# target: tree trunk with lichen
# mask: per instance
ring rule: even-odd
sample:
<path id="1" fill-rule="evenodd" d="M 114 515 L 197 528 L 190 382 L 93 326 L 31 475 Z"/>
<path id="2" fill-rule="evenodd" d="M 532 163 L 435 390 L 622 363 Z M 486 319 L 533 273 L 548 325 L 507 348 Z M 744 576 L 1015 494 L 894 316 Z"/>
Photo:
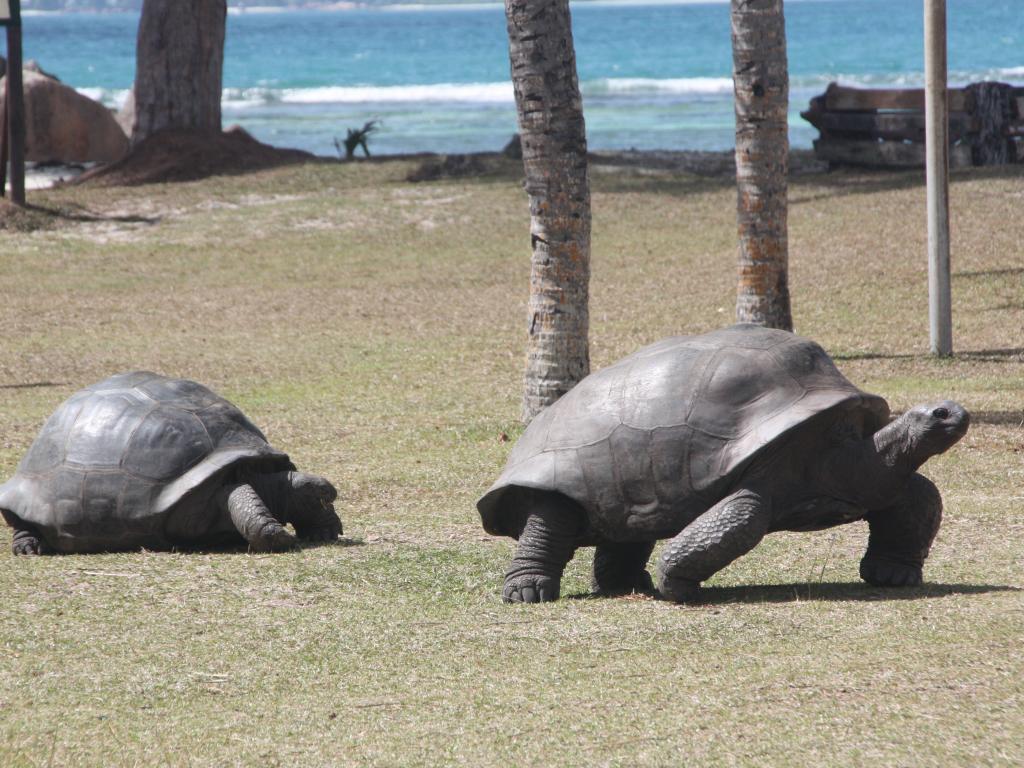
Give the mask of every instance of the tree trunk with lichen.
<path id="1" fill-rule="evenodd" d="M 532 262 L 528 319 L 528 348 L 522 416 L 527 422 L 589 373 L 588 328 L 588 296 L 591 216 L 585 128 L 577 76 L 568 0 L 505 0 L 512 74 L 531 217 Z"/>
<path id="2" fill-rule="evenodd" d="M 222 76 L 226 12 L 226 0 L 145 0 L 142 8 L 137 39 L 137 56 L 131 141 L 133 146 L 156 132 L 167 129 L 176 129 L 218 133 L 221 129 Z"/>
<path id="3" fill-rule="evenodd" d="M 736 316 L 739 321 L 792 331 L 788 275 L 787 213 L 788 127 L 788 75 L 783 0 L 731 0 L 731 9 L 736 127 L 737 204 L 739 243 L 739 273 Z"/>

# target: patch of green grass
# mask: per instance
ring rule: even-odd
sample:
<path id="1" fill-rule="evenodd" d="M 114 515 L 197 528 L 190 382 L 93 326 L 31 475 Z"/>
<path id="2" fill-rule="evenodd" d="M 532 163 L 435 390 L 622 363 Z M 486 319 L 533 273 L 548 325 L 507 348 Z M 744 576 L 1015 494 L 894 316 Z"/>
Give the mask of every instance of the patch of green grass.
<path id="1" fill-rule="evenodd" d="M 954 359 L 928 357 L 924 192 L 919 174 L 842 173 L 794 180 L 790 217 L 791 282 L 797 330 L 824 343 L 848 378 L 902 409 L 922 400 L 955 396 L 976 414 L 971 431 L 957 447 L 924 467 L 945 495 L 945 519 L 920 588 L 885 592 L 862 585 L 856 572 L 867 534 L 863 523 L 811 534 L 775 534 L 709 582 L 707 605 L 685 608 L 641 598 L 587 599 L 592 552 L 581 550 L 567 570 L 559 603 L 533 607 L 504 607 L 498 595 L 512 543 L 484 535 L 472 504 L 497 476 L 518 434 L 529 256 L 526 201 L 515 174 L 416 185 L 405 182 L 409 161 L 299 167 L 204 182 L 130 189 L 72 189 L 36 195 L 47 210 L 74 211 L 41 231 L 3 236 L 0 315 L 0 475 L 9 477 L 46 416 L 72 391 L 117 371 L 144 368 L 201 380 L 237 403 L 302 469 L 327 475 L 339 488 L 344 541 L 267 557 L 240 553 L 139 553 L 51 558 L 0 557 L 0 765 L 246 765 L 1018 765 L 1024 762 L 1024 670 L 1021 658 L 1024 478 L 1024 277 L 1018 253 L 1023 236 L 1020 169 L 959 173 L 953 183 Z M 595 368 L 668 334 L 699 332 L 731 322 L 735 287 L 735 192 L 728 183 L 623 170 L 595 173 L 591 342 Z"/>

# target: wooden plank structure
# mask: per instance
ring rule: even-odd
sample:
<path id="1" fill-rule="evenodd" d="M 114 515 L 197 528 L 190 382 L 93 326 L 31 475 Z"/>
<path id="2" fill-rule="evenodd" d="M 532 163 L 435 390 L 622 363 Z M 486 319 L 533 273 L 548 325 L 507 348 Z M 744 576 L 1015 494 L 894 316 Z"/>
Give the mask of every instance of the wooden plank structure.
<path id="1" fill-rule="evenodd" d="M 800 115 L 820 131 L 820 137 L 813 143 L 817 157 L 835 166 L 846 165 L 898 168 L 925 167 L 925 89 L 859 89 L 831 83 L 824 93 L 811 99 L 810 107 Z M 948 133 L 950 166 L 954 168 L 975 165 L 988 165 L 1024 162 L 1024 87 L 992 82 L 983 82 L 948 90 Z"/>
<path id="2" fill-rule="evenodd" d="M 9 158 L 11 187 L 11 201 L 18 205 L 25 205 L 25 148 L 26 140 L 24 114 L 24 100 L 22 76 L 22 37 L 20 0 L 0 0 L 0 26 L 5 26 L 7 34 L 7 68 L 3 98 L 2 120 L 0 124 L 0 196 L 6 195 L 6 174 Z"/>

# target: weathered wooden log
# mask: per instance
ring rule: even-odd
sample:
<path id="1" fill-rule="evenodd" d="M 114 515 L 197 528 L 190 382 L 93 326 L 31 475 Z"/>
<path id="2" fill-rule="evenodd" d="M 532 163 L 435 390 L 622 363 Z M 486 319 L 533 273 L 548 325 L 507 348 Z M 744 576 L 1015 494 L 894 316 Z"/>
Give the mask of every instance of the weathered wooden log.
<path id="1" fill-rule="evenodd" d="M 1015 147 L 1008 139 L 1006 130 L 1012 120 L 1013 105 L 1011 99 L 1013 88 L 1008 84 L 996 82 L 982 82 L 969 85 L 967 89 L 973 97 L 974 115 L 977 121 L 977 131 L 971 136 L 971 147 L 973 162 L 977 166 L 1006 164 L 1016 160 L 1013 156 Z"/>
<path id="2" fill-rule="evenodd" d="M 882 141 L 828 138 L 822 138 L 814 141 L 814 150 L 817 158 L 828 162 L 832 165 L 850 165 L 877 168 L 920 168 L 924 166 L 925 158 L 925 145 L 921 143 L 910 143 L 898 141 Z M 950 146 L 950 168 L 969 167 L 972 163 L 970 146 L 963 144 Z"/>
<path id="3" fill-rule="evenodd" d="M 825 98 L 825 108 L 830 111 L 857 111 L 898 110 L 924 112 L 924 89 L 862 89 L 843 86 L 832 82 L 826 89 Z M 950 112 L 970 112 L 969 98 L 964 89 L 949 89 L 948 94 Z"/>
<path id="4" fill-rule="evenodd" d="M 820 131 L 820 139 L 815 145 L 817 157 L 835 165 L 844 164 L 899 167 L 920 167 L 924 162 L 925 149 L 914 149 L 912 144 L 925 145 L 924 89 L 856 89 L 831 83 L 824 94 L 812 98 L 808 108 L 800 115 Z M 946 135 L 951 148 L 951 166 L 956 167 L 1024 162 L 1023 142 L 1017 140 L 1024 135 L 1024 88 L 998 83 L 978 83 L 965 88 L 949 90 L 949 123 Z"/>
<path id="5" fill-rule="evenodd" d="M 925 119 L 923 114 L 913 113 L 848 113 L 826 112 L 805 117 L 826 137 L 900 140 L 923 142 L 925 137 Z M 949 115 L 949 136 L 951 143 L 963 139 L 971 129 L 971 119 L 966 113 L 956 112 Z"/>

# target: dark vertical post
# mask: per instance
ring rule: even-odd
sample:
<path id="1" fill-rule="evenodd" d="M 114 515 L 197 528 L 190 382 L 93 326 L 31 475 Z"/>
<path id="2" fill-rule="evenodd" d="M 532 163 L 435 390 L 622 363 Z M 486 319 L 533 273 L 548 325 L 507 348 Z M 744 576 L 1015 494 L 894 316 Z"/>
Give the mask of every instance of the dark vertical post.
<path id="1" fill-rule="evenodd" d="M 9 142 L 11 190 L 11 201 L 18 205 L 25 205 L 25 140 L 26 142 L 22 72 L 22 36 L 20 10 L 20 0 L 10 0 L 11 17 L 7 25 L 7 41 L 8 51 L 7 84 L 9 96 L 7 114 Z"/>
<path id="2" fill-rule="evenodd" d="M 1008 130 L 1013 121 L 1013 87 L 1005 83 L 986 81 L 968 85 L 965 90 L 970 96 L 972 121 L 976 130 L 971 137 L 972 164 L 976 166 L 993 165 L 1002 165 L 1014 162 L 1014 146 Z"/>

